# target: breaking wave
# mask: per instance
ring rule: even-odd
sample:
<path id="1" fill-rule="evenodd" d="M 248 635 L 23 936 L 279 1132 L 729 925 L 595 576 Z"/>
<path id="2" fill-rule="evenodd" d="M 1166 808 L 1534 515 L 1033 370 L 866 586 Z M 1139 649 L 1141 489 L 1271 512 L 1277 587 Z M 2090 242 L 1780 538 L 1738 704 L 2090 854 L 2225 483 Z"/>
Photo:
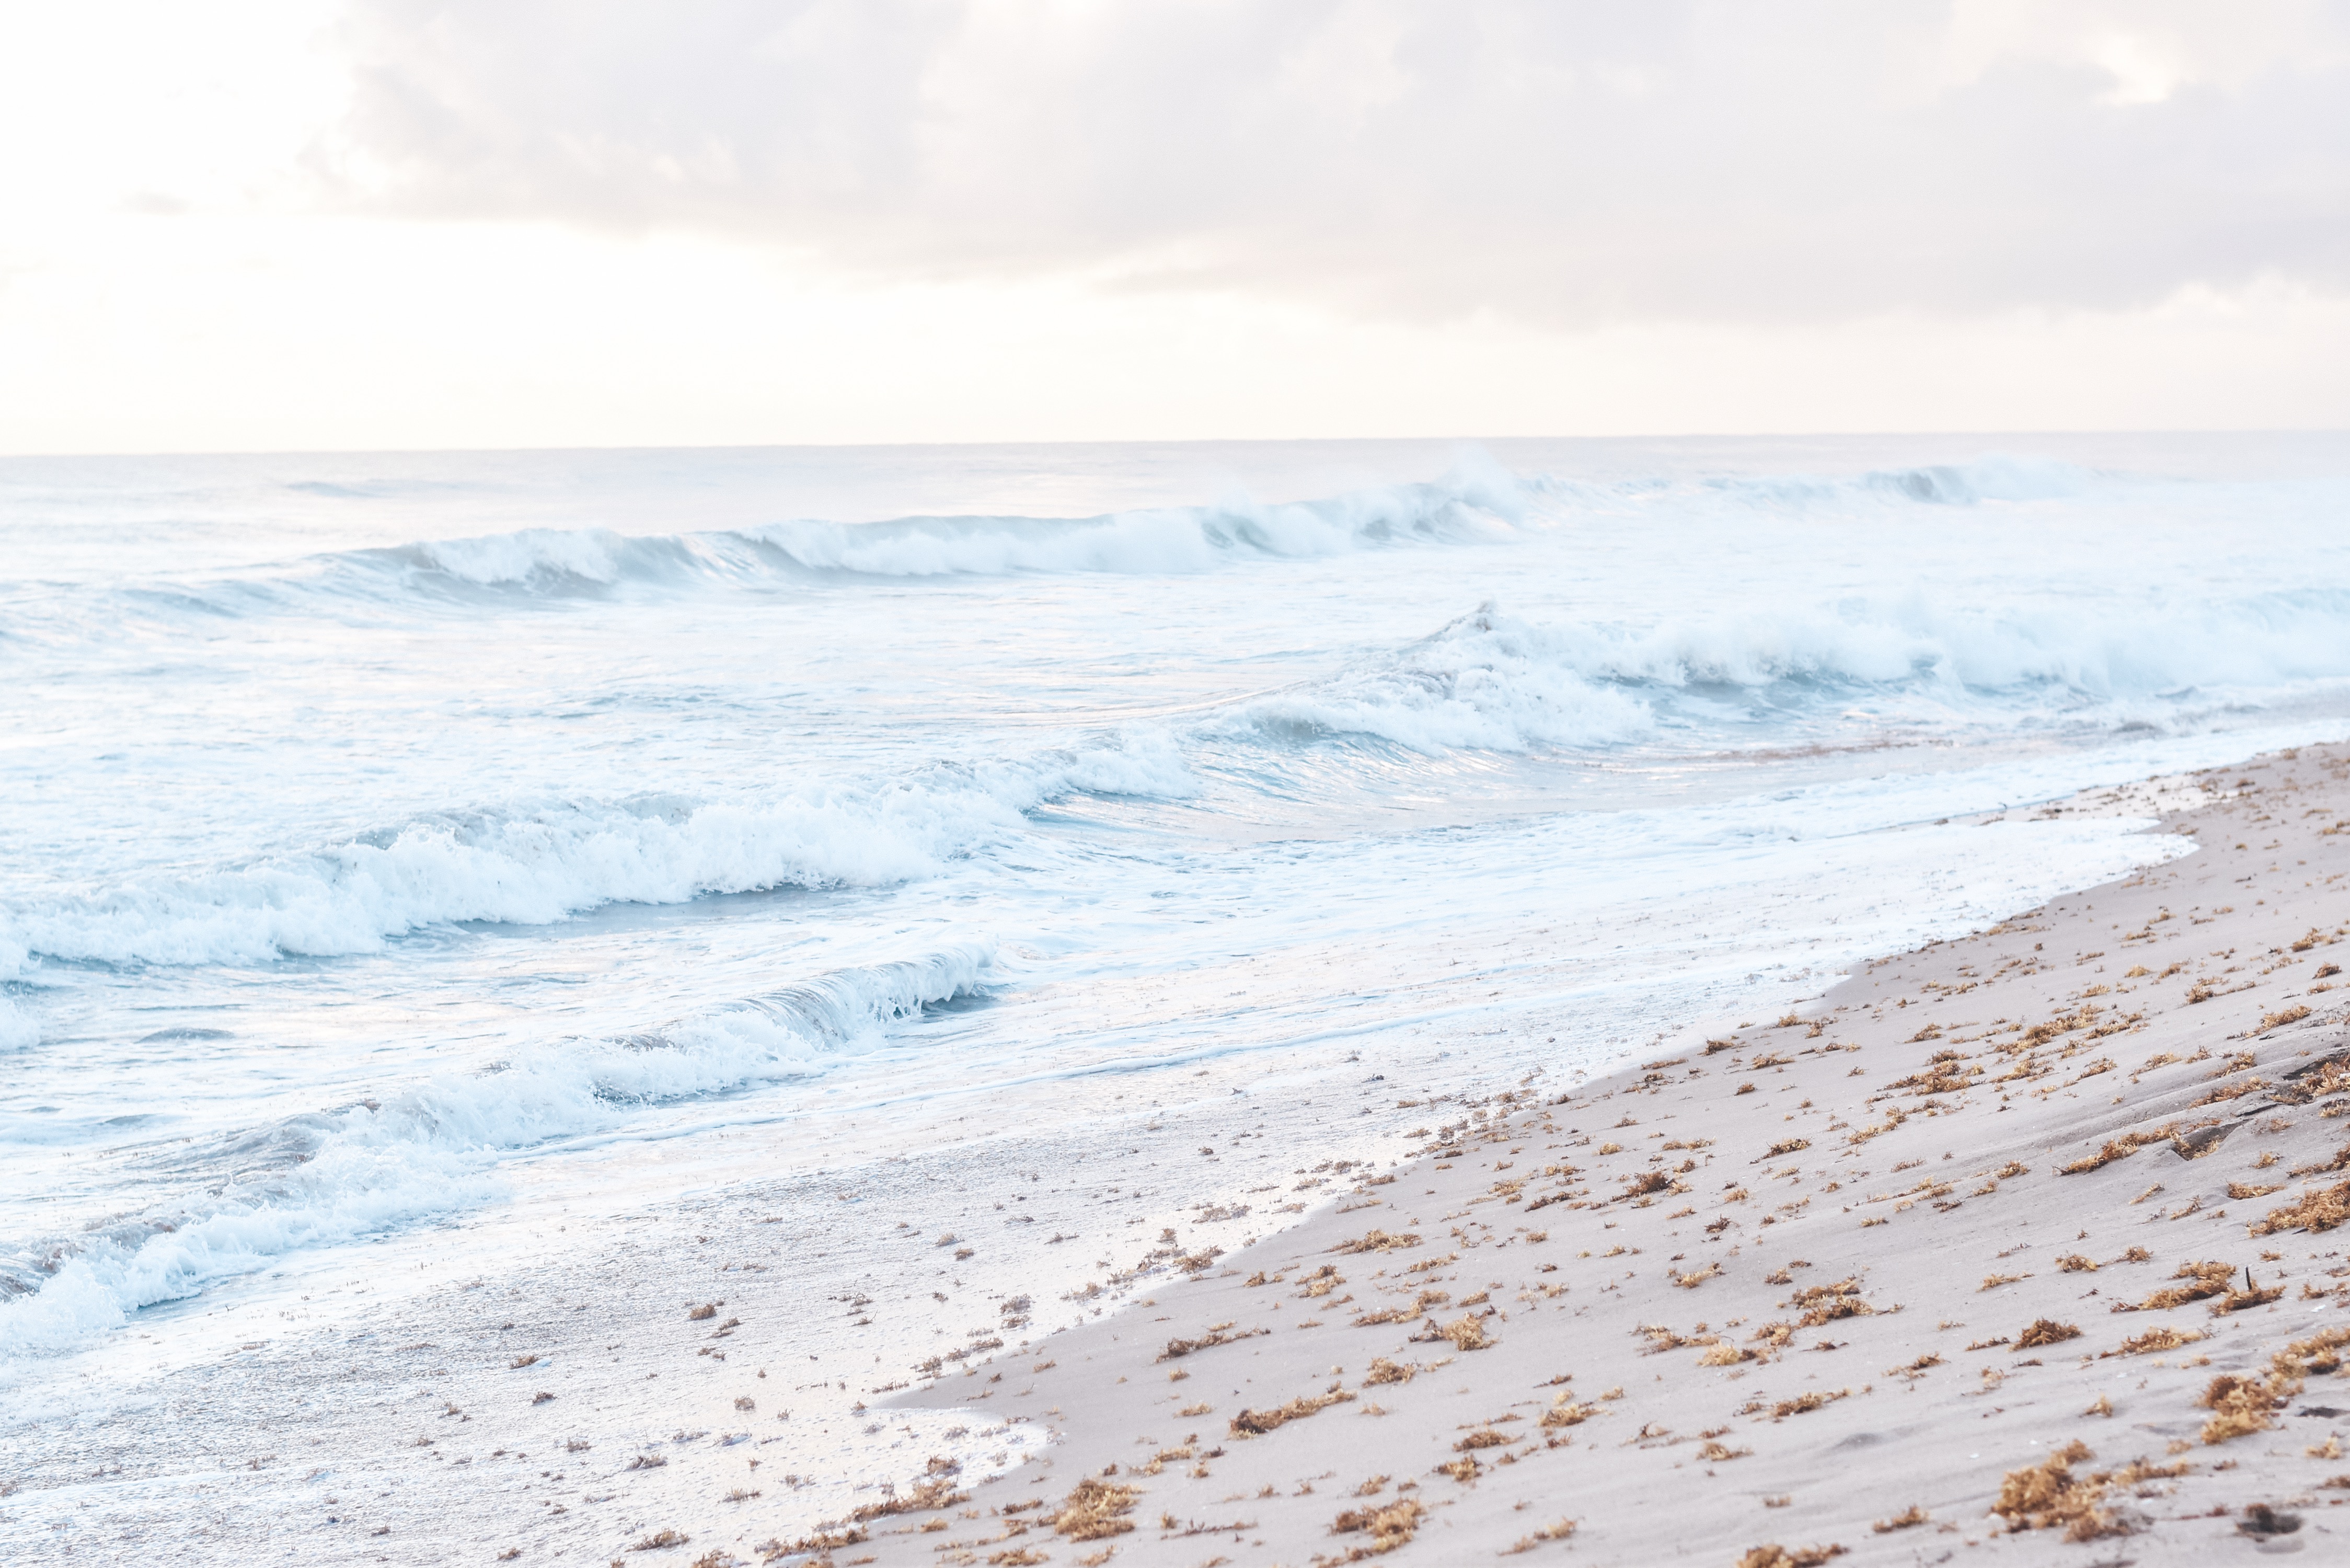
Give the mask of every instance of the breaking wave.
<path id="1" fill-rule="evenodd" d="M 2256 594 L 2235 601 L 2185 606 L 2054 603 L 1988 612 L 1947 609 L 1922 595 L 1894 602 L 1856 601 L 1837 606 L 1678 622 L 1648 628 L 1555 628 L 1538 635 L 1541 652 L 1587 678 L 1638 689 L 1713 685 L 1749 689 L 1801 683 L 1989 695 L 2047 687 L 2102 699 L 2152 695 L 2188 686 L 2267 686 L 2350 675 L 2350 590 L 2312 589 Z"/>
<path id="2" fill-rule="evenodd" d="M 1284 741 L 1367 735 L 1417 751 L 1575 749 L 1636 742 L 1656 731 L 1663 707 L 1715 693 L 1741 702 L 1770 701 L 1790 717 L 1832 713 L 1842 703 L 1918 696 L 1991 720 L 2127 709 L 2133 718 L 2158 714 L 2167 704 L 2208 705 L 2231 691 L 2275 693 L 2296 684 L 2350 680 L 2350 591 L 2309 589 L 2173 611 L 2143 607 L 2087 610 L 2077 605 L 1986 613 L 1946 610 L 1923 598 L 1679 621 L 1648 628 L 1537 623 L 1510 616 L 1490 602 L 1419 641 L 1362 659 L 1334 676 L 1245 701 L 1207 722 L 1207 732 L 1229 736 L 1249 729 Z"/>
<path id="3" fill-rule="evenodd" d="M 567 1041 L 535 1047 L 483 1073 L 442 1073 L 389 1096 L 138 1158 L 140 1183 L 188 1186 L 202 1194 L 60 1241 L 18 1245 L 0 1260 L 0 1357 L 65 1349 L 123 1324 L 139 1308 L 186 1297 L 220 1280 L 252 1272 L 293 1251 L 343 1242 L 432 1215 L 459 1211 L 494 1199 L 504 1189 L 495 1167 L 504 1152 L 619 1127 L 636 1107 L 721 1094 L 800 1075 L 847 1052 L 878 1044 L 890 1025 L 979 990 L 993 957 L 988 946 L 971 942 L 895 962 L 841 971 L 629 1038 Z"/>
<path id="4" fill-rule="evenodd" d="M 1255 732 L 1280 740 L 1310 741 L 1326 736 L 1370 736 L 1426 753 L 1465 749 L 1506 751 L 1606 744 L 1630 739 L 1651 728 L 1652 713 L 1640 698 L 1594 681 L 1562 656 L 1562 640 L 1545 629 L 1506 616 L 1491 602 L 1414 644 L 1363 660 L 1335 676 L 1238 703 L 1210 726 L 1213 732 Z"/>
<path id="5" fill-rule="evenodd" d="M 518 597 L 557 600 L 701 587 L 778 587 L 844 576 L 895 578 L 1082 573 L 1196 573 L 1249 558 L 1309 558 L 1360 550 L 1505 541 L 1527 520 L 1544 493 L 1489 461 L 1466 456 L 1441 478 L 1292 503 L 1225 502 L 1219 504 L 1140 509 L 1076 519 L 1005 515 L 916 516 L 858 524 L 804 519 L 700 533 L 627 535 L 606 529 L 537 528 L 338 552 L 295 564 L 273 576 L 146 586 L 133 594 L 152 609 L 216 615 L 286 612 L 337 602 L 473 602 Z"/>
<path id="6" fill-rule="evenodd" d="M 2224 704 L 2350 679 L 2350 591 L 2311 588 L 2183 608 L 2058 605 L 1987 612 L 1947 610 L 1923 597 L 1631 627 L 1526 621 L 1489 603 L 1416 641 L 1366 655 L 1328 676 L 1241 700 L 1183 721 L 1147 723 L 1021 761 L 933 765 L 908 777 L 824 784 L 720 799 L 567 803 L 431 816 L 308 854 L 204 874 L 152 877 L 0 911 L 0 974 L 18 972 L 26 958 L 182 966 L 373 952 L 403 934 L 465 920 L 542 925 L 610 903 L 676 904 L 715 893 L 898 885 L 1015 841 L 1038 806 L 1076 794 L 1180 798 L 1195 794 L 1201 749 L 1384 742 L 1418 753 L 1580 751 L 1642 742 L 1666 723 L 1728 723 L 1706 703 L 1769 704 L 1779 720 L 1831 719 L 1850 702 L 1929 701 L 1960 721 L 2169 725 Z M 0 1046 L 30 1025 L 11 1009 L 0 1010 Z"/>
<path id="7" fill-rule="evenodd" d="M 392 587 L 461 597 L 493 591 L 552 597 L 603 595 L 633 585 L 697 582 L 772 583 L 834 574 L 884 577 L 1083 573 L 1142 574 L 1201 572 L 1245 558 L 1307 558 L 1369 549 L 1506 542 L 1526 526 L 1659 496 L 1654 482 L 1598 485 L 1545 475 L 1518 475 L 1484 458 L 1465 454 L 1442 478 L 1290 503 L 1247 502 L 1134 510 L 1090 517 L 919 516 L 856 524 L 806 519 L 702 534 L 627 535 L 605 530 L 535 529 L 351 552 L 321 559 L 321 583 L 358 591 Z M 1991 456 L 1971 463 L 1868 472 L 1856 477 L 1699 481 L 1696 488 L 1764 505 L 1895 500 L 1951 506 L 2077 494 L 2095 480 L 2088 472 L 2054 462 Z"/>
<path id="8" fill-rule="evenodd" d="M 149 877 L 99 893 L 59 897 L 0 914 L 0 958 L 177 965 L 265 961 L 287 955 L 334 956 L 380 951 L 390 938 L 464 920 L 542 925 L 610 903 L 677 904 L 708 894 L 889 885 L 926 875 L 1022 831 L 1024 811 L 1069 794 L 1183 795 L 1192 785 L 1179 756 L 1141 732 L 1128 740 L 988 766 L 935 765 L 915 778 L 824 785 L 727 800 L 578 803 L 437 816 L 304 855 L 192 877 Z"/>

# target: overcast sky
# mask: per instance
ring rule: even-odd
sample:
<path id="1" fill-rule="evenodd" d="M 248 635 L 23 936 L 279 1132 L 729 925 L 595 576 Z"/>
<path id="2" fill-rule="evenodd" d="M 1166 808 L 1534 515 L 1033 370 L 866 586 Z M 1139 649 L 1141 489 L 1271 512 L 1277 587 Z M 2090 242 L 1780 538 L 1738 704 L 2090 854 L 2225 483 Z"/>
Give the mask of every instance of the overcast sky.
<path id="1" fill-rule="evenodd" d="M 1536 0 L 256 0 L 0 4 L 0 452 L 1243 436 L 1950 429 L 2345 427 L 2350 409 L 2350 5 L 2314 4 L 1801 4 Z"/>

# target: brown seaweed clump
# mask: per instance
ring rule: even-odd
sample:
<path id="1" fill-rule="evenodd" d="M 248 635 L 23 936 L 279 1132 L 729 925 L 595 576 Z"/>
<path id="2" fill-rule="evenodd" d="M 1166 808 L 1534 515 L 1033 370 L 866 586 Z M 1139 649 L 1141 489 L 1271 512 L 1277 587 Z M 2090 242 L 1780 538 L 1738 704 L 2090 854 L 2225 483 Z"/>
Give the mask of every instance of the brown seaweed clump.
<path id="1" fill-rule="evenodd" d="M 2199 1331 L 2176 1329 L 2166 1325 L 2152 1329 L 2143 1334 L 2126 1338 L 2116 1351 L 2103 1353 L 2104 1356 L 2140 1355 L 2174 1350 L 2199 1341 L 2205 1337 Z"/>
<path id="2" fill-rule="evenodd" d="M 1532 1551 L 1544 1542 L 1553 1541 L 1565 1541 L 1572 1535 L 1576 1528 L 1576 1521 L 1570 1518 L 1561 1518 L 1550 1525 L 1538 1529 L 1521 1538 L 1511 1546 L 1503 1550 L 1500 1555 L 1514 1555 Z"/>
<path id="3" fill-rule="evenodd" d="M 2331 1326 L 2303 1339 L 2292 1342 L 2272 1357 L 2272 1367 L 2299 1377 L 2340 1372 L 2344 1367 L 2344 1347 L 2350 1345 L 2350 1325 Z"/>
<path id="4" fill-rule="evenodd" d="M 2149 1294 L 2135 1308 L 2120 1309 L 2144 1311 L 2167 1310 L 2196 1301 L 2229 1293 L 2234 1272 L 2232 1264 L 2220 1262 L 2189 1262 L 2182 1263 L 2171 1278 L 2190 1282 L 2158 1290 Z"/>
<path id="5" fill-rule="evenodd" d="M 2247 1269 L 2245 1274 L 2245 1284 L 2241 1288 L 2231 1288 L 2209 1309 L 2211 1315 L 2217 1316 L 2272 1303 L 2280 1299 L 2286 1293 L 2282 1284 L 2259 1288 Z"/>
<path id="6" fill-rule="evenodd" d="M 2311 1376 L 2341 1371 L 2345 1345 L 2350 1347 L 2350 1324 L 2334 1326 L 2290 1343 L 2272 1355 L 2269 1373 L 2262 1378 L 2223 1374 L 2213 1378 L 2197 1402 L 2214 1413 L 2199 1434 L 2205 1444 L 2215 1444 L 2275 1427 L 2275 1412 L 2288 1403 Z"/>
<path id="7" fill-rule="evenodd" d="M 1846 1554 L 1848 1549 L 1838 1543 L 1799 1548 L 1789 1548 L 1773 1543 L 1757 1546 L 1745 1552 L 1739 1561 L 1738 1568 L 1819 1568 L 1833 1558 Z"/>
<path id="8" fill-rule="evenodd" d="M 780 1556 L 821 1555 L 842 1547 L 864 1543 L 869 1537 L 864 1530 L 853 1527 L 843 1531 L 816 1531 L 795 1542 L 786 1543 L 777 1539 L 771 1539 L 756 1547 L 764 1561 L 772 1562 Z"/>
<path id="9" fill-rule="evenodd" d="M 1803 1327 L 1819 1327 L 1832 1322 L 1850 1317 L 1874 1314 L 1877 1309 L 1859 1297 L 1860 1285 L 1856 1278 L 1847 1278 L 1835 1282 L 1808 1287 L 1796 1292 L 1789 1304 L 1804 1309 L 1799 1324 Z"/>
<path id="10" fill-rule="evenodd" d="M 2174 1121 L 2154 1129 L 2127 1133 L 2106 1143 L 2099 1151 L 2059 1167 L 2059 1174 L 2082 1174 L 2095 1170 L 2116 1160 L 2127 1158 L 2148 1145 L 2168 1141 L 2178 1134 L 2178 1125 Z"/>
<path id="11" fill-rule="evenodd" d="M 1543 1428 L 1556 1429 L 1578 1425 L 1601 1412 L 1597 1404 L 1576 1402 L 1569 1393 L 1563 1392 L 1555 1397 L 1553 1407 L 1544 1413 L 1540 1423 Z"/>
<path id="12" fill-rule="evenodd" d="M 1338 1515 L 1331 1528 L 1334 1534 L 1366 1532 L 1371 1537 L 1367 1544 L 1351 1549 L 1344 1560 L 1351 1562 L 1390 1552 L 1412 1540 L 1427 1509 L 1416 1500 L 1402 1500 L 1387 1506 L 1347 1511 Z"/>
<path id="13" fill-rule="evenodd" d="M 967 1501 L 970 1494 L 955 1490 L 950 1475 L 934 1475 L 916 1484 L 909 1493 L 893 1496 L 882 1501 L 858 1508 L 847 1516 L 852 1522 L 862 1523 L 902 1513 L 941 1510 Z"/>
<path id="14" fill-rule="evenodd" d="M 1134 1486 L 1107 1482 L 1094 1477 L 1080 1479 L 1051 1521 L 1057 1533 L 1079 1541 L 1091 1541 L 1130 1532 L 1136 1527 L 1128 1516 L 1138 1504 L 1141 1490 Z"/>
<path id="15" fill-rule="evenodd" d="M 1419 1247 L 1423 1238 L 1415 1233 L 1392 1234 L 1375 1228 L 1360 1239 L 1344 1242 L 1331 1249 L 1335 1252 L 1353 1254 L 1390 1251 L 1394 1250 Z"/>
<path id="16" fill-rule="evenodd" d="M 2199 1435 L 2203 1444 L 2213 1445 L 2274 1427 L 2274 1412 L 2287 1403 L 2300 1381 L 2280 1367 L 2265 1377 L 2247 1377 L 2227 1373 L 2213 1377 L 2197 1404 L 2214 1412 Z"/>
<path id="17" fill-rule="evenodd" d="M 1194 1339 L 1170 1338 L 1164 1350 L 1154 1359 L 1159 1362 L 1180 1358 L 1199 1351 L 1268 1334 L 1268 1330 L 1255 1329 L 1234 1333 L 1226 1332 L 1233 1326 L 1226 1324 L 1218 1325 L 1203 1336 Z"/>
<path id="18" fill-rule="evenodd" d="M 2273 1210 L 2266 1216 L 2248 1228 L 2255 1237 L 2298 1229 L 2318 1231 L 2333 1229 L 2350 1220 L 2350 1180 L 2330 1188 L 2306 1192 L 2296 1203 Z"/>
<path id="19" fill-rule="evenodd" d="M 1334 1389 L 1321 1397 L 1300 1397 L 1283 1406 L 1262 1410 L 1243 1409 L 1229 1421 L 1229 1429 L 1235 1438 L 1265 1435 L 1290 1421 L 1309 1417 L 1332 1405 L 1354 1400 L 1357 1397 L 1352 1392 Z"/>
<path id="20" fill-rule="evenodd" d="M 1429 1328 L 1410 1337 L 1416 1342 L 1444 1342 L 1451 1344 L 1457 1350 L 1466 1352 L 1489 1348 L 1497 1342 L 1487 1334 L 1482 1319 L 1475 1313 L 1468 1313 L 1448 1324 L 1438 1325 L 1430 1317 Z"/>
<path id="21" fill-rule="evenodd" d="M 1627 1178 L 1624 1191 L 1618 1195 L 1617 1201 L 1669 1190 L 1672 1185 L 1672 1179 L 1667 1172 L 1652 1170 L 1632 1174 Z"/>
<path id="22" fill-rule="evenodd" d="M 2082 1332 L 2077 1326 L 2043 1317 L 2037 1320 L 2019 1334 L 2014 1339 L 2014 1348 L 2020 1350 L 2051 1345 L 2079 1337 Z"/>
<path id="23" fill-rule="evenodd" d="M 2075 1475 L 2074 1466 L 2095 1456 L 2085 1445 L 2074 1439 L 2040 1464 L 2006 1472 L 1992 1511 L 2005 1520 L 2010 1531 L 2062 1528 L 2067 1540 L 2080 1542 L 2127 1532 L 2129 1525 L 2100 1505 L 2114 1477 L 2109 1474 Z"/>

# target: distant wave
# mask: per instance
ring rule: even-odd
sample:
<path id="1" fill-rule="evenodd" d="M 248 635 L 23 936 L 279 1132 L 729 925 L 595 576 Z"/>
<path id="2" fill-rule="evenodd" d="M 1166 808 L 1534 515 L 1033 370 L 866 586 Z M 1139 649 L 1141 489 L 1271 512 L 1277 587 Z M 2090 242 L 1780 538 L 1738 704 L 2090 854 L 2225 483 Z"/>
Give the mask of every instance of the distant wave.
<path id="1" fill-rule="evenodd" d="M 1438 481 L 1365 489 L 1332 497 L 1281 504 L 1245 502 L 1128 511 L 1091 517 L 917 516 L 854 524 L 807 519 L 713 533 L 629 536 L 601 530 L 537 530 L 420 543 L 323 558 L 327 576 L 464 595 L 487 590 L 553 596 L 598 594 L 633 584 L 769 581 L 840 573 L 885 577 L 1082 573 L 1157 574 L 1206 571 L 1241 558 L 1308 558 L 1370 549 L 1505 542 L 1539 515 L 1557 522 L 1577 507 L 1654 497 L 1658 487 L 1643 481 L 1600 487 L 1545 475 L 1517 475 L 1486 460 L 1465 456 Z M 2093 474 L 2058 462 L 1990 456 L 1970 464 L 1868 472 L 1851 479 L 1792 478 L 1700 482 L 1699 488 L 1758 504 L 1802 504 L 1835 499 L 1960 505 L 2073 495 L 2094 482 Z"/>
<path id="2" fill-rule="evenodd" d="M 1416 544 L 1502 540 L 1526 515 L 1533 498 L 1519 480 L 1496 465 L 1463 463 L 1437 482 L 1359 491 L 1330 499 L 1274 504 L 1253 503 L 1133 511 L 1076 521 L 1004 517 L 920 517 L 855 525 L 812 522 L 778 524 L 750 531 L 745 535 L 807 569 L 894 576 L 1037 572 L 1182 572 L 1206 569 L 1236 556 L 1307 557 Z"/>
<path id="3" fill-rule="evenodd" d="M 1873 471 L 1845 478 L 1797 475 L 1727 478 L 1705 482 L 1711 489 L 1752 502 L 1804 504 L 1862 499 L 1946 506 L 2061 499 L 2084 493 L 2102 483 L 2094 472 L 2054 460 L 1990 453 L 1970 462 Z"/>
<path id="4" fill-rule="evenodd" d="M 605 529 L 537 528 L 330 553 L 257 573 L 110 587 L 147 613 L 238 617 L 377 607 L 606 598 L 619 594 L 781 587 L 848 576 L 883 578 L 1068 574 L 1185 574 L 1258 561 L 1324 557 L 1358 551 L 1504 545 L 1531 529 L 1647 514 L 1659 507 L 1703 502 L 1779 510 L 1969 506 L 2069 497 L 2106 482 L 2088 471 L 2045 460 L 1991 455 L 1970 463 L 1868 472 L 1856 475 L 1635 479 L 1601 483 L 1550 474 L 1518 474 L 1471 452 L 1440 478 L 1288 503 L 1238 501 L 1064 518 L 1008 515 L 917 516 L 856 524 L 804 519 L 703 533 L 627 535 Z M 48 588 L 24 592 L 0 618 L 26 628 L 66 609 Z M 374 490 L 311 483 L 317 493 L 374 494 Z M 60 629 L 86 628 L 87 617 L 61 621 Z"/>
<path id="5" fill-rule="evenodd" d="M 63 1241 L 20 1245 L 0 1262 L 0 1357 L 63 1349 L 119 1325 L 136 1309 L 194 1293 L 214 1281 L 251 1272 L 294 1250 L 338 1242 L 429 1215 L 463 1210 L 497 1195 L 496 1158 L 501 1152 L 620 1126 L 632 1107 L 724 1093 L 806 1073 L 837 1054 L 879 1042 L 890 1024 L 977 990 L 993 960 L 986 945 L 969 942 L 903 961 L 841 971 L 627 1039 L 577 1040 L 536 1048 L 484 1073 L 443 1073 L 377 1102 L 301 1116 L 146 1158 L 151 1179 L 193 1180 L 204 1195 Z"/>
<path id="6" fill-rule="evenodd" d="M 1503 541 L 1526 519 L 1541 494 L 1494 463 L 1466 458 L 1438 481 L 1367 489 L 1323 499 L 1278 504 L 1248 502 L 1137 510 L 1089 517 L 918 516 L 860 524 L 805 520 L 691 534 L 630 535 L 602 529 L 534 529 L 339 552 L 312 558 L 270 575 L 151 586 L 132 591 L 151 603 L 228 615 L 292 611 L 324 600 L 440 600 L 468 604 L 504 597 L 597 598 L 625 591 L 699 587 L 768 587 L 853 576 L 886 577 L 1082 573 L 1190 573 L 1250 558 L 1304 558 L 1362 550 Z"/>

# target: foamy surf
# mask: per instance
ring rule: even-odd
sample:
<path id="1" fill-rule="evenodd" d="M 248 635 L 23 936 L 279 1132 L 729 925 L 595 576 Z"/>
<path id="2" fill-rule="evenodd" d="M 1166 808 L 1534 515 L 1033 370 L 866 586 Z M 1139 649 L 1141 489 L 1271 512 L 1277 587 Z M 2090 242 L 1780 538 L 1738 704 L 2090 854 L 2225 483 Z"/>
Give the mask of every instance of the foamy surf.
<path id="1" fill-rule="evenodd" d="M 207 964 L 370 953 L 405 934 L 464 921 L 544 925 L 613 903 L 679 904 L 712 893 L 901 886 L 968 857 L 1014 851 L 1038 808 L 1078 795 L 1180 800 L 1198 794 L 1200 767 L 1234 764 L 1233 749 L 1383 741 L 1434 758 L 1463 751 L 1596 756 L 1677 732 L 1728 751 L 1752 742 L 1758 715 L 1780 732 L 1759 739 L 1817 743 L 1816 730 L 1860 701 L 1887 705 L 1888 718 L 1917 733 L 2189 732 L 2227 707 L 2289 688 L 2304 701 L 2350 684 L 2350 589 L 2263 592 L 2169 618 L 2108 609 L 1968 611 L 1921 597 L 1642 628 L 1534 622 L 1491 602 L 1419 639 L 1362 655 L 1315 680 L 1090 735 L 1035 753 L 723 795 L 463 807 L 297 856 L 24 898 L 0 910 L 0 953 L 111 963 Z"/>
<path id="2" fill-rule="evenodd" d="M 451 1248 L 529 1195 L 560 1194 L 580 1149 L 655 1144 L 725 1172 L 731 1116 L 806 1129 L 799 1146 L 868 1160 L 960 1115 L 1012 1141 L 1035 1133 L 1001 1106 L 1178 1106 L 1227 1059 L 1308 1095 L 1355 1049 L 1398 1071 L 1462 1043 L 1597 1060 L 1673 1022 L 1670 999 L 1775 996 L 1844 941 L 1914 936 L 1877 878 L 1931 888 L 1933 931 L 2142 853 L 2110 823 L 2071 842 L 1934 823 L 2340 729 L 2350 710 L 2350 549 L 2339 537 L 2340 482 L 2263 472 L 2226 447 L 2103 441 L 1986 458 L 1976 442 L 1497 444 L 1491 458 L 1416 447 L 1217 449 L 1227 472 L 1175 483 L 1168 452 L 505 455 L 3 465 L 11 579 L 0 585 L 10 856 L 0 861 L 0 1148 L 18 1179 L 0 1199 L 14 1280 L 6 1343 L 24 1366 L 233 1279 L 253 1291 L 351 1242 L 444 1225 Z M 1518 940 L 1556 950 L 1485 962 Z"/>
<path id="3" fill-rule="evenodd" d="M 381 951 L 390 939 L 462 921 L 540 926 L 611 903 L 680 904 L 708 894 L 888 886 L 919 877 L 1021 832 L 1024 812 L 1071 793 L 1181 795 L 1191 785 L 1179 760 L 1141 735 L 1134 741 L 980 767 L 931 767 L 920 774 L 721 799 L 561 803 L 536 808 L 489 808 L 427 819 L 296 857 L 193 877 L 163 877 L 39 901 L 0 914 L 0 940 L 19 953 L 71 961 L 183 965 L 263 962 L 287 956 L 329 957 Z"/>
<path id="4" fill-rule="evenodd" d="M 71 1238 L 47 1238 L 0 1256 L 0 1357 L 70 1349 L 148 1306 L 185 1298 L 217 1282 L 255 1272 L 293 1252 L 350 1241 L 424 1219 L 457 1214 L 504 1194 L 501 1160 L 517 1152 L 622 1127 L 647 1108 L 789 1080 L 880 1042 L 893 1025 L 978 990 L 993 961 L 988 944 L 968 943 L 920 957 L 824 975 L 621 1038 L 552 1040 L 468 1071 L 443 1071 L 373 1099 L 207 1137 L 133 1149 L 118 1159 L 130 1196 L 147 1185 L 178 1191 L 171 1201 L 111 1217 Z"/>

